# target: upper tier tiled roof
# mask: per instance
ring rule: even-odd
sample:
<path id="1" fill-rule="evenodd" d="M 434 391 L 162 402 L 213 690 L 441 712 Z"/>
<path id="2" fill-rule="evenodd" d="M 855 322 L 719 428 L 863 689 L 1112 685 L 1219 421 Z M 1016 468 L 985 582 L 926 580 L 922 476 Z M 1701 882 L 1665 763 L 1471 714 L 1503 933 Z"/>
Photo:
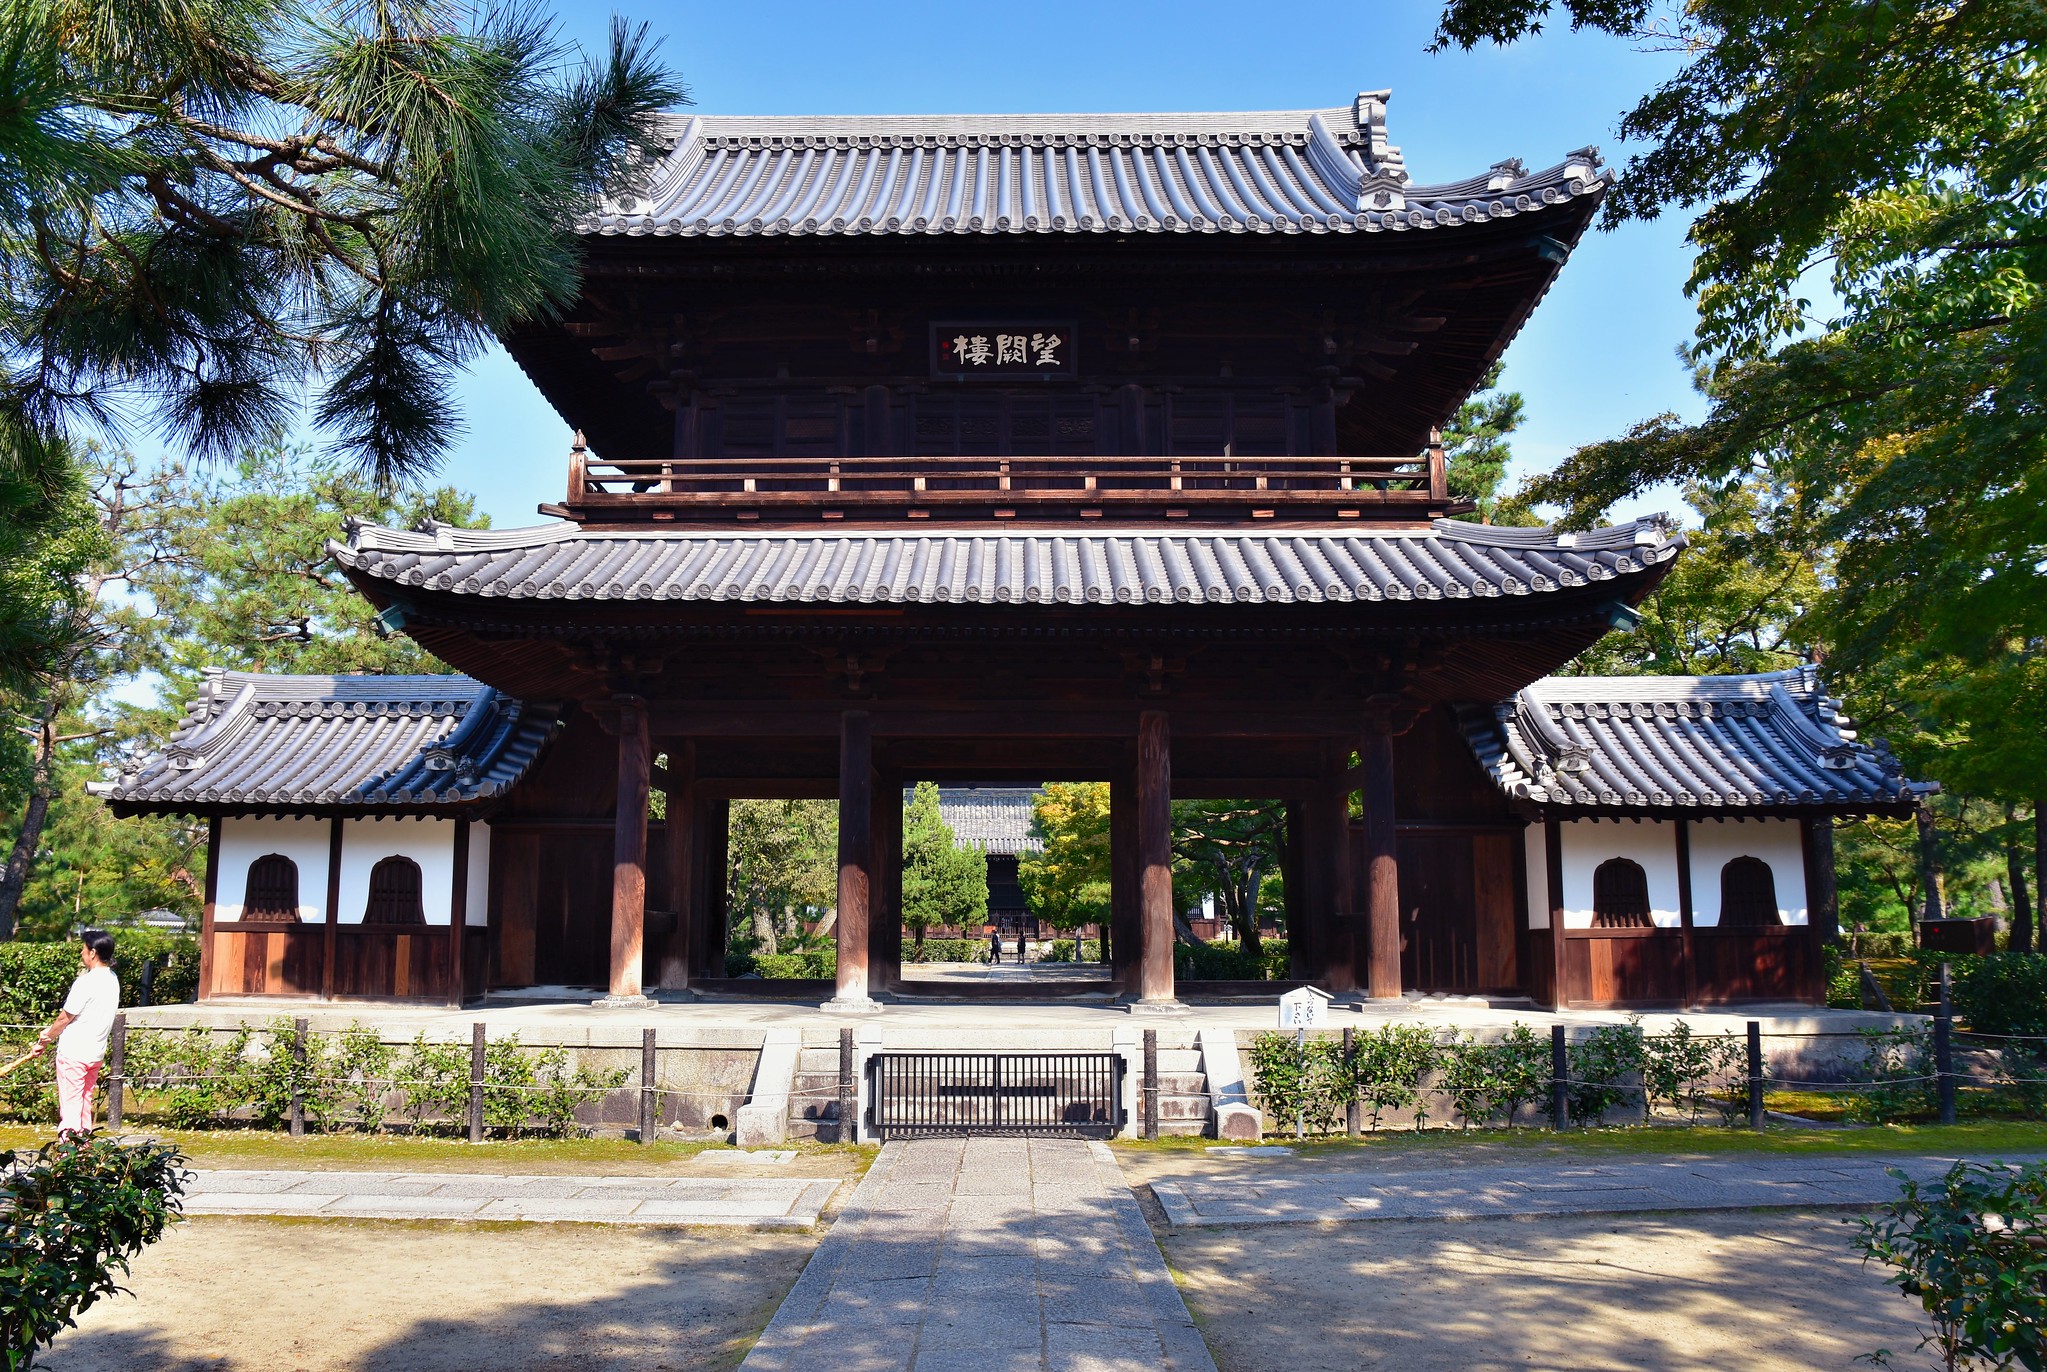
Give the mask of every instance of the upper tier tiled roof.
<path id="1" fill-rule="evenodd" d="M 992 855 L 1012 856 L 1043 851 L 1043 840 L 1033 835 L 1032 787 L 940 787 L 939 806 L 942 817 L 952 829 L 956 844 Z"/>
<path id="2" fill-rule="evenodd" d="M 1745 809 L 1800 806 L 1841 809 L 1904 806 L 1935 786 L 1907 781 L 1889 751 L 1861 744 L 1808 668 L 1768 674 L 1727 676 L 1551 677 L 1535 683 L 1500 705 L 1462 709 L 1464 735 L 1481 763 L 1508 795 L 1548 807 L 1581 810 Z"/>
<path id="3" fill-rule="evenodd" d="M 238 809 L 414 810 L 458 806 L 499 796 L 523 775 L 555 728 L 554 709 L 514 699 L 466 676 L 367 676 L 276 675 L 210 670 L 184 721 L 163 750 L 145 756 L 113 782 L 95 783 L 94 791 L 118 808 L 190 812 Z"/>
<path id="4" fill-rule="evenodd" d="M 1418 230 L 1503 219 L 1605 192 L 1609 180 L 1589 147 L 1532 176 L 1511 159 L 1467 180 L 1432 186 L 1412 185 L 1399 150 L 1385 136 L 1386 91 L 1377 91 L 1338 109 L 1196 114 L 737 117 L 699 116 L 672 120 L 670 148 L 629 191 L 609 198 L 577 225 L 586 234 L 737 236 L 1114 232 L 1369 232 Z"/>
<path id="5" fill-rule="evenodd" d="M 346 542 L 330 543 L 329 550 L 349 570 L 398 585 L 476 596 L 545 599 L 763 602 L 1112 604 L 1121 603 L 1247 604 L 1406 601 L 1526 595 L 1614 580 L 1668 562 L 1685 543 L 1683 532 L 1661 518 L 1578 533 L 1485 526 L 1445 519 L 1415 530 L 1316 527 L 1258 532 L 1030 530 L 908 533 L 863 530 L 730 532 L 587 530 L 570 523 L 515 530 L 466 530 L 443 525 L 412 533 L 352 521 Z"/>

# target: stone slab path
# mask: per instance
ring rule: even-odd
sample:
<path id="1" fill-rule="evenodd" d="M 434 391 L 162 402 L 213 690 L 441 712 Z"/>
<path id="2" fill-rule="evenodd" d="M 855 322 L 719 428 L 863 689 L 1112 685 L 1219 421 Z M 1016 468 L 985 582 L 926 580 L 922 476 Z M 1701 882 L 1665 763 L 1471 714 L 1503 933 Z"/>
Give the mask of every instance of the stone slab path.
<path id="1" fill-rule="evenodd" d="M 1391 1219 L 1460 1219 L 1666 1211 L 1871 1205 L 1895 1198 L 1898 1185 L 1885 1169 L 1896 1166 L 1921 1181 L 1945 1172 L 1953 1158 L 1847 1158 L 1770 1156 L 1551 1162 L 1495 1166 L 1445 1166 L 1428 1170 L 1324 1171 L 1273 1160 L 1269 1172 L 1233 1170 L 1229 1177 L 1154 1178 L 1151 1186 L 1172 1227 L 1247 1226 Z"/>
<path id="2" fill-rule="evenodd" d="M 447 1219 L 726 1226 L 802 1229 L 812 1226 L 841 1183 L 829 1178 L 708 1178 L 533 1176 L 427 1172 L 279 1171 L 197 1170 L 184 1207 L 187 1214 L 404 1219 Z"/>
<path id="3" fill-rule="evenodd" d="M 828 1366 L 836 1372 L 1081 1372 L 1160 1368 L 1183 1372 L 1214 1372 L 1214 1365 L 1109 1148 L 1076 1140 L 937 1139 L 887 1143 L 745 1362 L 746 1372 L 794 1372 Z"/>

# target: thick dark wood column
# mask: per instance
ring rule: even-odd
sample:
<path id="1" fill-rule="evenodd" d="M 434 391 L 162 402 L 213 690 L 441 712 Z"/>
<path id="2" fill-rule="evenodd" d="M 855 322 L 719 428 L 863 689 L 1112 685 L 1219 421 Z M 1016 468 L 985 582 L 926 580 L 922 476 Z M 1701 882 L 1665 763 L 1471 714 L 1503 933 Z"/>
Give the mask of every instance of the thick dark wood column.
<path id="1" fill-rule="evenodd" d="M 901 779 L 884 773 L 877 778 L 873 800 L 873 884 L 870 891 L 869 974 L 871 993 L 894 992 L 901 980 L 902 943 L 903 789 Z"/>
<path id="2" fill-rule="evenodd" d="M 1140 1005 L 1174 1006 L 1174 914 L 1171 866 L 1170 731 L 1164 711 L 1142 711 L 1139 721 L 1137 775 L 1137 854 L 1141 908 Z"/>
<path id="3" fill-rule="evenodd" d="M 1110 782 L 1111 905 L 1109 926 L 1110 938 L 1110 976 L 1124 994 L 1136 995 L 1139 990 L 1139 967 L 1142 951 L 1142 921 L 1138 858 L 1136 779 L 1133 774 Z"/>
<path id="4" fill-rule="evenodd" d="M 695 743 L 688 739 L 670 739 L 666 745 L 668 785 L 665 797 L 664 839 L 666 850 L 667 891 L 665 897 L 671 923 L 661 943 L 655 982 L 662 990 L 688 990 L 691 980 L 700 878 L 696 870 L 698 848 Z"/>
<path id="5" fill-rule="evenodd" d="M 1569 1009 L 1568 964 L 1564 908 L 1561 831 L 1559 821 L 1552 814 L 1544 818 L 1545 866 L 1547 899 L 1550 911 L 1550 923 L 1553 985 L 1552 992 L 1552 1009 L 1559 1010 Z"/>
<path id="6" fill-rule="evenodd" d="M 1348 995 L 1358 990 L 1357 957 L 1360 929 L 1350 875 L 1350 832 L 1347 782 L 1339 775 L 1316 787 L 1306 803 L 1307 841 L 1302 863 L 1307 887 L 1304 916 L 1313 929 L 1308 976 L 1333 995 Z"/>
<path id="7" fill-rule="evenodd" d="M 836 926 L 837 970 L 835 996 L 825 1004 L 827 1009 L 844 1012 L 869 1012 L 880 1008 L 870 997 L 868 972 L 870 895 L 873 885 L 873 781 L 871 719 L 866 711 L 844 711 L 840 727 L 838 874 Z"/>
<path id="8" fill-rule="evenodd" d="M 646 887 L 647 812 L 651 759 L 645 703 L 636 696 L 620 696 L 614 701 L 618 716 L 619 757 L 614 835 L 614 860 L 608 1003 L 636 1003 L 644 1000 L 642 972 Z"/>
<path id="9" fill-rule="evenodd" d="M 1374 999 L 1398 998 L 1402 995 L 1399 911 L 1398 841 L 1395 820 L 1394 730 L 1379 720 L 1371 720 L 1362 735 L 1360 753 L 1366 836 L 1363 893 L 1369 944 L 1368 993 Z"/>
<path id="10" fill-rule="evenodd" d="M 338 816 L 330 817 L 328 862 L 324 901 L 323 951 L 320 995 L 322 999 L 333 999 L 336 978 L 337 938 L 340 892 L 340 873 L 343 844 L 343 820 Z"/>
<path id="11" fill-rule="evenodd" d="M 692 944 L 696 960 L 693 976 L 721 979 L 725 974 L 725 951 L 727 943 L 727 871 L 729 859 L 730 801 L 726 798 L 700 795 L 696 799 L 696 840 L 692 857 L 693 887 L 696 902 Z"/>
<path id="12" fill-rule="evenodd" d="M 1813 1003 L 1823 1003 L 1826 997 L 1824 948 L 1839 937 L 1839 913 L 1834 841 L 1834 819 L 1829 814 L 1800 819 L 1809 932 L 1808 985 L 1801 990 Z M 2040 893 L 2036 891 L 2033 899 L 2038 910 Z"/>
<path id="13" fill-rule="evenodd" d="M 1286 841 L 1282 852 L 1283 906 L 1289 957 L 1289 975 L 1296 980 L 1313 981 L 1318 974 L 1313 952 L 1314 944 L 1307 889 L 1309 883 L 1305 853 L 1308 837 L 1308 815 L 1313 805 L 1300 800 L 1290 799 L 1285 802 Z"/>

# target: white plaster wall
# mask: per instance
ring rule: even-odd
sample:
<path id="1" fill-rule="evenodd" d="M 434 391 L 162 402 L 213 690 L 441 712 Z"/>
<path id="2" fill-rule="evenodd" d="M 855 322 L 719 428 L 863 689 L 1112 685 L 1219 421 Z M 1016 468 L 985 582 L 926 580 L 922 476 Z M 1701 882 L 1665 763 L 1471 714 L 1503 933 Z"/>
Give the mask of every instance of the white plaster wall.
<path id="1" fill-rule="evenodd" d="M 1566 928 L 1592 928 L 1594 909 L 1594 872 L 1603 862 L 1619 856 L 1638 863 L 1646 874 L 1653 922 L 1657 927 L 1674 928 L 1681 927 L 1674 826 L 1664 821 L 1625 820 L 1619 821 L 1570 820 L 1560 823 Z"/>
<path id="2" fill-rule="evenodd" d="M 486 927 L 488 920 L 487 902 L 488 898 L 490 831 L 488 824 L 475 823 L 470 828 L 465 927 Z"/>
<path id="3" fill-rule="evenodd" d="M 256 859 L 275 852 L 292 860 L 298 868 L 299 920 L 308 923 L 324 922 L 330 835 L 329 821 L 323 818 L 267 816 L 223 819 L 219 852 L 213 858 L 218 864 L 215 919 L 226 923 L 241 920 L 246 903 L 249 865 Z"/>
<path id="4" fill-rule="evenodd" d="M 1801 827 L 1797 819 L 1771 818 L 1754 820 L 1710 819 L 1692 822 L 1690 841 L 1695 926 L 1717 926 L 1720 916 L 1721 870 L 1728 861 L 1743 855 L 1759 858 L 1771 866 L 1781 921 L 1788 925 L 1807 925 L 1808 919 Z"/>
<path id="5" fill-rule="evenodd" d="M 377 862 L 390 855 L 409 857 L 420 865 L 422 876 L 422 903 L 427 924 L 447 924 L 450 920 L 454 819 L 405 817 L 344 820 L 340 889 L 339 923 L 361 923 L 366 909 L 371 871 Z M 481 911 L 483 903 L 472 885 L 471 908 Z"/>
<path id="6" fill-rule="evenodd" d="M 1548 930 L 1550 920 L 1546 844 L 1546 826 L 1540 820 L 1524 827 L 1522 831 L 1527 882 L 1528 928 Z"/>

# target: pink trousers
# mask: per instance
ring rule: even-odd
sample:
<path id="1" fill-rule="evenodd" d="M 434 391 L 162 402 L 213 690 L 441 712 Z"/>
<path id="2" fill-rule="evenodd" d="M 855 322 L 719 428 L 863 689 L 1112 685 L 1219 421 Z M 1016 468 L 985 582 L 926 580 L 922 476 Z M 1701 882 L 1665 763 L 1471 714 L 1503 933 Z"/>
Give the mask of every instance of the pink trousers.
<path id="1" fill-rule="evenodd" d="M 60 1133 L 82 1133 L 90 1131 L 93 1126 L 94 1093 L 101 1068 L 101 1062 L 73 1061 L 60 1056 L 55 1059 L 55 1074 L 60 1107 Z"/>

